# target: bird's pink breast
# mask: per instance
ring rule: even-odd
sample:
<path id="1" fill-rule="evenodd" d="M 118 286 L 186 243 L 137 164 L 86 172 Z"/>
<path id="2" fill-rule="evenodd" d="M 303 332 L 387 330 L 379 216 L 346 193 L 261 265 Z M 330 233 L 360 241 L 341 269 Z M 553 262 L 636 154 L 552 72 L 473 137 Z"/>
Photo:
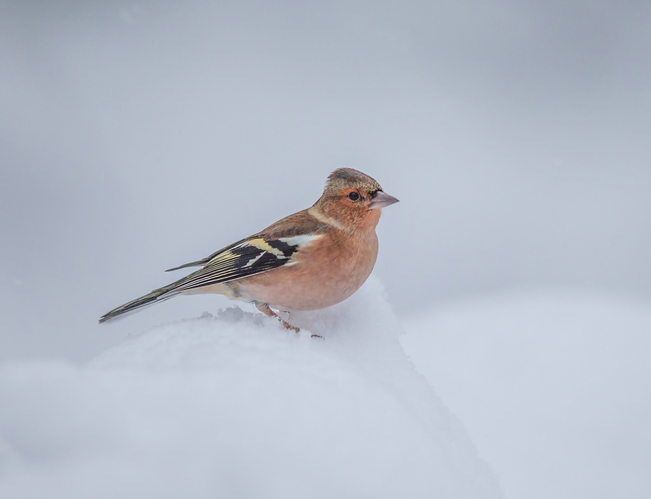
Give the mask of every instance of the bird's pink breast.
<path id="1" fill-rule="evenodd" d="M 239 293 L 252 300 L 267 303 L 274 308 L 285 310 L 315 310 L 331 306 L 348 298 L 361 287 L 372 271 L 377 257 L 378 247 L 377 236 L 373 230 L 360 237 L 358 233 L 354 237 L 326 238 L 304 247 L 297 256 L 297 263 L 237 281 L 236 285 Z"/>

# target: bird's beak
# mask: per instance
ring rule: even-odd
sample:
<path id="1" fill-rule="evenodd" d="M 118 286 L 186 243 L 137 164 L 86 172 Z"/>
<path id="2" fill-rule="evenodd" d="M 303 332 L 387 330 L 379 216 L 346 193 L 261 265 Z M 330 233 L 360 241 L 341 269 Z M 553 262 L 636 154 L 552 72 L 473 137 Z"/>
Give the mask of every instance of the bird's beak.
<path id="1" fill-rule="evenodd" d="M 394 197 L 389 195 L 382 191 L 378 191 L 369 204 L 369 209 L 380 209 L 395 203 L 400 201 Z"/>

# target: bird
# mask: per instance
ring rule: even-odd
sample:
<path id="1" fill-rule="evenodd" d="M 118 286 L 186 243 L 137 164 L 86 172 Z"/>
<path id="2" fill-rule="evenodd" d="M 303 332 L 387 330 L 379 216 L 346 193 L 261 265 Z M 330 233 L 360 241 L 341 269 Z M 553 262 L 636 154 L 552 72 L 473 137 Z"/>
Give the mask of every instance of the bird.
<path id="1" fill-rule="evenodd" d="M 103 323 L 175 296 L 208 293 L 220 294 L 232 299 L 254 304 L 258 310 L 269 317 L 277 318 L 286 329 L 300 330 L 281 318 L 273 309 L 280 312 L 305 311 L 322 309 L 346 300 L 362 286 L 373 270 L 378 255 L 378 240 L 375 230 L 383 208 L 398 202 L 396 198 L 384 192 L 380 184 L 371 177 L 353 168 L 339 168 L 329 175 L 322 195 L 311 207 L 283 218 L 261 231 L 221 249 L 205 258 L 166 270 L 170 272 L 190 267 L 203 267 L 185 277 L 111 310 L 98 320 Z"/>

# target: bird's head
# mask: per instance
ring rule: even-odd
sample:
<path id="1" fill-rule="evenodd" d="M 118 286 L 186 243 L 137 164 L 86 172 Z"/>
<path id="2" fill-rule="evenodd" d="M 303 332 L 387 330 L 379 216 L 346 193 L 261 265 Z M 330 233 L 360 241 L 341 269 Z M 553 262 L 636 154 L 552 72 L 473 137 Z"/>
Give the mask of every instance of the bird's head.
<path id="1" fill-rule="evenodd" d="M 328 217 L 333 219 L 347 228 L 360 228 L 365 225 L 373 229 L 379 219 L 382 208 L 399 201 L 395 198 L 385 193 L 379 183 L 369 176 L 359 171 L 349 168 L 340 168 L 331 173 L 327 181 L 323 194 L 314 206 L 322 213 Z"/>

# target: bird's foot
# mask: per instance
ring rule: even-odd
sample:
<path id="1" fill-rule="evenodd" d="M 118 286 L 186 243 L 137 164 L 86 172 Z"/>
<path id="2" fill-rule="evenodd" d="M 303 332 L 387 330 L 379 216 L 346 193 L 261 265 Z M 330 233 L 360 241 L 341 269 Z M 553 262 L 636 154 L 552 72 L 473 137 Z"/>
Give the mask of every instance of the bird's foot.
<path id="1" fill-rule="evenodd" d="M 300 328 L 293 326 L 288 322 L 282 318 L 280 316 L 279 319 L 281 323 L 285 329 L 292 330 L 297 333 L 300 332 Z M 287 311 L 281 311 L 282 314 L 287 318 L 289 318 L 290 313 Z"/>
<path id="2" fill-rule="evenodd" d="M 280 317 L 270 308 L 268 304 L 264 303 L 256 302 L 255 304 L 256 308 L 269 317 L 276 317 L 285 329 L 292 330 L 297 333 L 300 332 L 300 328 L 293 326 L 286 321 Z"/>
<path id="3" fill-rule="evenodd" d="M 300 332 L 300 328 L 293 326 L 284 320 L 279 317 L 278 318 L 279 320 L 285 329 L 292 330 L 297 333 Z"/>

